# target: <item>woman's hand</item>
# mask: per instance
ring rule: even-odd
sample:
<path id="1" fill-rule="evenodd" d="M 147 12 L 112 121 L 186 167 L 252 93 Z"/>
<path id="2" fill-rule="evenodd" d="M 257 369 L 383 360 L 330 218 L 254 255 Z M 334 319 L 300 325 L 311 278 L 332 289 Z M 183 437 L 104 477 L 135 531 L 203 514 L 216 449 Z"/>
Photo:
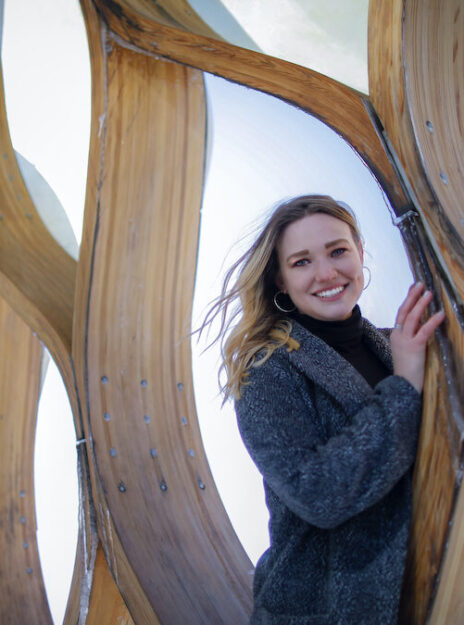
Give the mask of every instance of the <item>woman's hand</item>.
<path id="1" fill-rule="evenodd" d="M 431 316 L 425 323 L 421 324 L 421 318 L 432 298 L 432 293 L 424 290 L 424 284 L 417 283 L 411 287 L 405 300 L 398 310 L 395 327 L 391 334 L 391 344 L 394 367 L 394 373 L 405 378 L 421 393 L 423 388 L 425 368 L 425 360 L 427 344 L 430 338 L 445 317 L 444 311 L 440 311 Z"/>

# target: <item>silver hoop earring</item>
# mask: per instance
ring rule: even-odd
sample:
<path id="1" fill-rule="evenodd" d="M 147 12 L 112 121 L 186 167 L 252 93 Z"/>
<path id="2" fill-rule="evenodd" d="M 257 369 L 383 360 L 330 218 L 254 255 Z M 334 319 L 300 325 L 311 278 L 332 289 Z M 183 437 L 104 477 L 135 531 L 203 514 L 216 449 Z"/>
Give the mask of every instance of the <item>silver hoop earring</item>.
<path id="1" fill-rule="evenodd" d="M 364 285 L 362 291 L 363 289 L 363 291 L 367 289 L 371 281 L 371 272 L 369 267 L 364 265 L 363 266 L 363 270 L 366 269 L 368 273 L 368 279 L 367 284 Z"/>
<path id="2" fill-rule="evenodd" d="M 290 301 L 291 303 L 291 301 L 288 295 L 282 291 L 278 291 L 274 296 L 273 301 L 276 308 L 280 311 L 286 313 L 290 313 L 296 310 L 296 307 L 295 307 L 292 302 L 293 307 L 289 309 L 286 309 L 278 303 L 277 298 L 280 294 L 285 295 L 287 296 Z"/>

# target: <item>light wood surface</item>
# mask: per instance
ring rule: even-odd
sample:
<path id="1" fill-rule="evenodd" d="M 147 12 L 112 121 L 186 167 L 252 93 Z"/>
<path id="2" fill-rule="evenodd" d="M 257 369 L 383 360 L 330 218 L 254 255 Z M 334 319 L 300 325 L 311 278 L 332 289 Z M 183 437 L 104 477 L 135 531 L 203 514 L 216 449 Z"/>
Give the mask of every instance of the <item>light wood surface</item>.
<path id="1" fill-rule="evenodd" d="M 90 600 L 89 610 L 85 621 L 86 625 L 135 625 L 114 581 L 109 570 L 102 547 L 100 546 L 97 552 L 93 576 L 93 582 Z"/>
<path id="2" fill-rule="evenodd" d="M 463 212 L 460 203 L 464 181 L 461 164 L 464 147 L 462 127 L 463 104 L 462 93 L 463 40 L 462 17 L 458 1 L 448 0 L 444 2 L 405 0 L 386 2 L 371 0 L 369 18 L 369 77 L 371 98 L 393 149 L 392 153 L 405 177 L 407 188 L 423 221 L 409 230 L 406 240 L 409 253 L 430 287 L 435 291 L 437 304 L 446 310 L 447 322 L 441 333 L 441 341 L 430 347 L 424 396 L 423 422 L 414 478 L 414 510 L 410 549 L 401 612 L 401 624 L 414 625 L 429 623 L 462 623 L 464 619 L 463 603 L 464 587 L 459 590 L 464 571 L 456 569 L 456 552 L 449 545 L 459 544 L 464 528 L 459 506 L 455 507 L 455 497 L 460 486 L 462 466 L 463 414 L 464 389 L 462 375 L 464 355 L 462 298 L 464 294 L 464 250 L 461 236 Z M 444 171 L 454 172 L 445 185 L 439 174 Z"/>
<path id="3" fill-rule="evenodd" d="M 2 356 L 0 360 L 0 529 L 1 556 L 0 569 L 0 624 L 35 623 L 39 625 L 52 625 L 40 564 L 36 534 L 33 469 L 35 430 L 39 388 L 42 348 L 30 329 L 9 306 L 0 296 L 0 348 Z"/>
<path id="4" fill-rule="evenodd" d="M 53 238 L 42 222 L 28 193 L 18 167 L 11 143 L 5 110 L 2 80 L 0 80 L 0 286 L 0 293 L 48 347 L 64 378 L 71 402 L 75 405 L 74 382 L 69 358 L 71 343 L 73 304 L 76 263 Z"/>
<path id="5" fill-rule="evenodd" d="M 125 584 L 119 568 L 118 543 L 162 623 L 246 623 L 250 605 L 250 577 L 244 574 L 251 566 L 227 519 L 204 456 L 194 408 L 189 334 L 202 188 L 205 133 L 205 106 L 202 73 L 175 64 L 156 60 L 107 42 L 104 59 L 105 125 L 102 149 L 103 159 L 90 163 L 89 176 L 98 175 L 96 203 L 86 205 L 85 221 L 96 224 L 91 248 L 82 247 L 81 261 L 92 259 L 88 285 L 78 284 L 79 294 L 86 285 L 89 295 L 78 298 L 75 343 L 88 343 L 84 362 L 90 427 L 98 474 L 116 533 L 102 535 L 112 570 L 132 614 L 136 602 L 132 587 Z M 84 326 L 85 337 L 76 333 Z"/>

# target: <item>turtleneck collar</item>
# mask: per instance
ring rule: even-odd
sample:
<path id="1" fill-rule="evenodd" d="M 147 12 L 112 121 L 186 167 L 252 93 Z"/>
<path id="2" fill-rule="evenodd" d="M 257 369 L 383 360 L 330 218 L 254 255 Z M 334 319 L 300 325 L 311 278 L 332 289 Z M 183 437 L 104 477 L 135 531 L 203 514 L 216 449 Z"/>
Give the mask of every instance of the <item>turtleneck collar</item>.
<path id="1" fill-rule="evenodd" d="M 330 321 L 320 320 L 298 312 L 293 313 L 292 317 L 313 334 L 317 336 L 340 353 L 351 351 L 361 344 L 363 335 L 363 328 L 360 308 L 357 304 L 353 310 L 351 316 L 344 320 L 338 321 Z"/>

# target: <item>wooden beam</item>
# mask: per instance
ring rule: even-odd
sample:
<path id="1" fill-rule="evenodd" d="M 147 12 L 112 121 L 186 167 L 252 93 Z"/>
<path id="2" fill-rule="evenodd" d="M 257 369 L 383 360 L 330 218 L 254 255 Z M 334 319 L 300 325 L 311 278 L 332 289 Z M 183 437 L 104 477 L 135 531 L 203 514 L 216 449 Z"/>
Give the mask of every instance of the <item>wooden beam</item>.
<path id="1" fill-rule="evenodd" d="M 35 430 L 39 391 L 42 349 L 39 341 L 28 327 L 11 308 L 4 299 L 0 297 L 0 347 L 2 355 L 0 362 L 0 528 L 1 557 L 0 564 L 0 623 L 35 623 L 39 625 L 53 625 L 41 571 L 37 541 L 34 496 L 34 452 Z"/>
<path id="2" fill-rule="evenodd" d="M 463 594 L 457 590 L 464 571 L 455 565 L 464 521 L 454 500 L 461 481 L 464 425 L 464 385 L 461 374 L 464 364 L 464 317 L 461 303 L 464 292 L 464 249 L 461 235 L 463 212 L 456 195 L 463 192 L 464 176 L 456 174 L 464 147 L 462 127 L 458 125 L 462 114 L 463 31 L 459 5 L 455 0 L 418 2 L 414 0 L 394 0 L 389 3 L 371 0 L 369 16 L 369 77 L 371 98 L 382 122 L 395 158 L 427 230 L 411 227 L 406 235 L 408 251 L 417 264 L 427 270 L 422 276 L 435 293 L 437 304 L 443 306 L 447 314 L 447 324 L 440 332 L 440 342 L 429 349 L 424 400 L 423 422 L 414 479 L 414 509 L 409 558 L 406 573 L 400 622 L 409 625 L 428 623 L 462 623 L 464 616 L 462 605 Z M 444 171 L 455 172 L 446 185 L 439 175 Z M 447 544 L 457 545 L 452 552 Z"/>

